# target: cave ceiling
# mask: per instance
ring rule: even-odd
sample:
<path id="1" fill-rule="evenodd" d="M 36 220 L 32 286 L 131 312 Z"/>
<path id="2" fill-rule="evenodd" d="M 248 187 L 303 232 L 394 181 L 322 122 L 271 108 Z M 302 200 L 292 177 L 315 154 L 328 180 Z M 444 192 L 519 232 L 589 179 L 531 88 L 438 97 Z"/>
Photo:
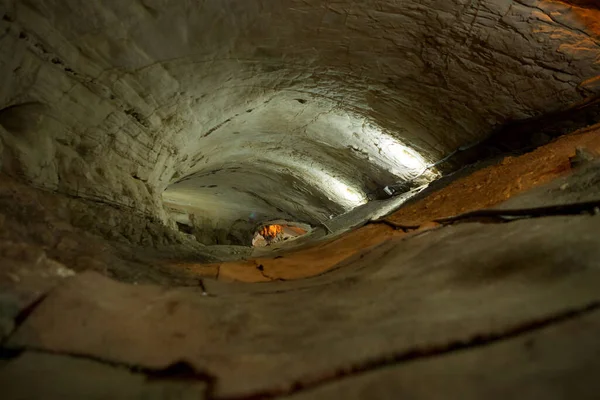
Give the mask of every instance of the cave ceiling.
<path id="1" fill-rule="evenodd" d="M 600 12 L 595 1 L 497 0 L 290 0 L 278 1 L 256 0 L 1 0 L 0 5 L 0 77 L 0 127 L 2 168 L 40 187 L 95 200 L 129 207 L 166 219 L 173 207 L 198 216 L 203 224 L 228 226 L 236 222 L 285 218 L 314 224 L 364 203 L 372 192 L 394 181 L 435 177 L 435 168 L 425 169 L 461 146 L 477 143 L 508 121 L 522 120 L 583 105 L 600 95 Z"/>

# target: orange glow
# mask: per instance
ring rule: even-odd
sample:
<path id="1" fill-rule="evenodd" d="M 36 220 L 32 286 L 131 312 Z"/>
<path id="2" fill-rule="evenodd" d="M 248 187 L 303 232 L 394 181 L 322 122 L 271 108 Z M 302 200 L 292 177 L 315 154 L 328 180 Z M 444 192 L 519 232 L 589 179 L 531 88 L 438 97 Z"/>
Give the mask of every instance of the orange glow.
<path id="1" fill-rule="evenodd" d="M 260 232 L 261 235 L 265 238 L 274 238 L 280 233 L 284 230 L 283 229 L 281 225 L 270 225 L 263 227 Z"/>
<path id="2" fill-rule="evenodd" d="M 596 0 L 557 0 L 560 2 L 572 6 L 571 10 L 588 28 L 591 32 L 597 35 L 600 35 L 600 10 L 597 9 L 598 7 Z"/>

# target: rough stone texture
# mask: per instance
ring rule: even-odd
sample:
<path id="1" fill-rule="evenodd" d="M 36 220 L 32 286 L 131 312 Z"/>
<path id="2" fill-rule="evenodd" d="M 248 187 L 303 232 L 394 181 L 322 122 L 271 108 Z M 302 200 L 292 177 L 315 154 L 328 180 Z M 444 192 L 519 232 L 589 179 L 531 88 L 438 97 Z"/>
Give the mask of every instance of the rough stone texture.
<path id="1" fill-rule="evenodd" d="M 495 208 L 506 209 L 529 208 L 595 201 L 600 198 L 600 160 L 596 160 L 578 169 L 572 174 L 555 180 L 548 184 L 514 197 Z"/>
<path id="2" fill-rule="evenodd" d="M 380 0 L 368 2 L 297 0 L 282 1 L 242 0 L 191 2 L 180 0 L 93 1 L 4 0 L 0 1 L 0 76 L 0 116 L 3 169 L 40 186 L 74 195 L 129 206 L 165 219 L 160 195 L 169 184 L 191 178 L 168 189 L 165 198 L 184 208 L 191 206 L 207 229 L 220 230 L 239 221 L 286 218 L 312 223 L 361 203 L 368 192 L 394 180 L 410 178 L 422 170 L 423 164 L 409 158 L 393 140 L 422 155 L 426 164 L 459 147 L 479 140 L 502 123 L 582 104 L 596 97 L 600 89 L 599 41 L 594 18 L 596 11 L 550 0 Z"/>
<path id="3" fill-rule="evenodd" d="M 529 332 L 489 346 L 454 352 L 449 351 L 449 355 L 411 362 L 398 366 L 382 368 L 325 385 L 317 390 L 310 390 L 288 398 L 293 400 L 316 399 L 362 399 L 366 400 L 395 398 L 432 399 L 443 397 L 461 399 L 591 399 L 596 399 L 600 390 L 600 383 L 597 378 L 600 367 L 600 341 L 597 336 L 600 329 L 600 311 L 570 321 L 562 322 L 538 332 Z"/>
<path id="4" fill-rule="evenodd" d="M 432 348 L 445 348 L 456 343 L 469 343 L 483 337 L 498 336 L 597 304 L 600 275 L 597 260 L 600 255 L 597 237 L 600 217 L 546 218 L 495 225 L 467 224 L 442 228 L 407 240 L 395 239 L 355 259 L 346 266 L 323 276 L 304 280 L 295 285 L 271 283 L 237 287 L 203 296 L 191 289 L 170 289 L 154 286 L 133 286 L 112 281 L 95 273 L 85 273 L 69 280 L 41 303 L 9 339 L 8 345 L 14 348 L 34 348 L 63 353 L 84 355 L 155 369 L 165 368 L 181 360 L 187 361 L 200 372 L 216 377 L 215 394 L 221 396 L 287 391 L 296 385 L 313 385 L 345 371 L 364 368 Z"/>
<path id="5" fill-rule="evenodd" d="M 538 218 L 499 224 L 462 223 L 406 234 L 379 223 L 301 251 L 310 266 L 299 272 L 299 258 L 285 255 L 223 266 L 220 260 L 250 255 L 248 248 L 200 246 L 191 236 L 172 230 L 177 222 L 197 228 L 196 237 L 211 243 L 242 242 L 261 221 L 282 218 L 309 223 L 322 233 L 329 221 L 355 223 L 345 212 L 367 201 L 387 183 L 415 178 L 417 185 L 436 176 L 435 163 L 457 150 L 470 149 L 505 123 L 596 104 L 600 94 L 600 31 L 598 9 L 588 0 L 287 0 L 278 2 L 262 0 L 0 0 L 0 161 L 3 173 L 30 183 L 30 188 L 0 175 L 0 386 L 16 397 L 171 397 L 209 398 L 343 395 L 385 397 L 400 384 L 407 396 L 426 397 L 443 390 L 448 397 L 567 396 L 597 394 L 598 317 L 600 277 L 598 235 L 600 215 L 585 215 Z M 545 147 L 560 150 L 544 159 L 538 153 L 511 160 L 466 182 L 500 175 L 493 197 L 485 188 L 463 188 L 453 203 L 434 193 L 428 217 L 464 207 L 488 206 L 570 169 L 573 136 Z M 597 172 L 582 172 L 563 184 L 514 199 L 516 206 L 596 198 Z M 248 281 L 301 278 L 307 272 L 320 275 L 303 280 L 246 284 L 222 282 L 247 273 Z M 579 137 L 596 147 L 595 129 Z M 436 371 L 456 371 L 460 381 L 439 376 Z M 371 204 L 351 215 L 370 215 Z M 406 224 L 401 211 L 394 220 Z"/>
<path id="6" fill-rule="evenodd" d="M 46 364 L 31 358 L 6 359 L 16 349 L 57 353 L 64 358 L 43 383 L 68 381 L 71 358 L 88 359 L 100 364 L 89 373 L 101 381 L 117 365 L 125 365 L 147 377 L 170 377 L 166 381 L 182 380 L 183 387 L 206 382 L 210 399 L 295 394 L 306 397 L 358 395 L 386 398 L 403 382 L 403 392 L 418 398 L 437 397 L 441 390 L 465 398 L 483 396 L 501 398 L 521 392 L 532 395 L 552 390 L 550 398 L 568 394 L 595 395 L 596 361 L 590 358 L 596 348 L 597 324 L 584 317 L 599 307 L 598 215 L 532 219 L 502 224 L 460 224 L 407 235 L 384 224 L 368 225 L 329 242 L 299 251 L 307 265 L 294 254 L 283 254 L 266 262 L 262 269 L 241 267 L 239 273 L 254 274 L 249 280 L 265 280 L 274 272 L 287 280 L 335 268 L 317 277 L 293 281 L 245 284 L 198 278 L 202 273 L 161 265 L 160 258 L 177 256 L 164 241 L 141 246 L 126 234 L 127 223 L 141 224 L 136 214 L 114 224 L 119 236 L 112 241 L 101 240 L 101 229 L 91 233 L 73 226 L 84 201 L 28 188 L 4 178 L 0 205 L 3 211 L 0 321 L 8 336 L 0 363 L 0 375 L 10 372 L 9 379 L 15 382 Z M 598 199 L 596 163 L 576 169 L 573 175 L 512 199 L 514 208 L 563 202 Z M 527 170 L 534 159 L 545 162 L 542 176 L 567 162 L 577 146 L 597 143 L 594 128 L 553 142 L 540 150 L 494 166 L 500 172 Z M 114 273 L 117 278 L 131 282 L 142 276 L 145 282 L 195 286 L 184 288 L 119 283 L 90 271 L 63 277 L 62 268 Z M 92 390 L 96 382 L 89 377 L 73 390 Z M 173 365 L 190 365 L 185 375 L 173 374 Z M 201 265 L 206 275 L 221 275 L 214 266 Z M 452 382 L 435 371 L 455 372 Z M 562 331 L 561 324 L 573 321 L 575 328 Z M 98 262 L 88 268 L 78 257 Z M 27 387 L 29 397 L 36 397 L 36 386 Z M 185 243 L 174 242 L 174 250 L 185 250 Z M 129 214 L 114 210 L 118 222 Z M 421 384 L 425 378 L 440 386 Z M 559 330 L 547 337 L 546 328 Z M 112 213 L 99 209 L 103 219 Z M 144 235 L 156 232 L 151 224 Z M 493 376 L 507 367 L 500 379 Z M 59 389 L 51 385 L 44 393 Z M 151 378 L 143 386 L 157 383 Z"/>
<path id="7" fill-rule="evenodd" d="M 449 182 L 440 188 L 440 182 L 435 182 L 431 188 L 410 199 L 406 205 L 386 218 L 399 224 L 412 225 L 419 225 L 424 222 L 461 213 L 500 205 L 518 208 L 516 204 L 505 201 L 534 187 L 540 186 L 542 192 L 534 191 L 528 192 L 534 203 L 552 202 L 560 199 L 555 190 L 544 194 L 544 184 L 551 182 L 554 187 L 558 178 L 571 179 L 567 177 L 572 171 L 570 158 L 575 156 L 577 147 L 586 148 L 594 152 L 600 151 L 600 125 L 596 125 L 559 138 L 535 150 L 517 157 L 510 156 L 499 159 L 497 164 L 474 171 L 459 179 L 443 178 Z M 596 199 L 596 189 L 583 181 L 577 185 L 583 185 L 579 193 L 588 199 Z M 593 172 L 587 179 L 596 179 Z M 565 182 L 561 179 L 559 187 Z M 523 208 L 528 206 L 522 203 Z M 578 180 L 576 175 L 573 180 Z"/>
<path id="8" fill-rule="evenodd" d="M 189 276 L 184 270 L 165 269 L 160 260 L 206 262 L 214 262 L 229 258 L 221 256 L 226 250 L 230 253 L 228 257 L 236 257 L 236 250 L 231 248 L 215 251 L 201 245 L 189 236 L 170 229 L 158 221 L 138 212 L 78 198 L 69 198 L 30 187 L 0 174 L 0 311 L 0 321 L 3 315 L 12 318 L 20 309 L 36 299 L 64 278 L 85 270 L 93 270 L 126 282 L 189 285 L 198 285 L 198 278 Z M 21 305 L 15 309 L 14 304 Z"/>
<path id="9" fill-rule="evenodd" d="M 531 152 L 518 156 L 507 156 L 496 160 L 494 164 L 479 168 L 475 165 L 435 182 L 415 196 L 398 196 L 385 201 L 372 201 L 330 221 L 326 225 L 334 234 L 325 235 L 325 229 L 320 229 L 304 237 L 295 245 L 261 251 L 257 250 L 236 258 L 227 258 L 220 256 L 222 262 L 215 264 L 199 263 L 193 260 L 168 264 L 172 268 L 226 281 L 260 282 L 272 280 L 287 280 L 300 279 L 324 273 L 369 247 L 376 246 L 394 236 L 408 237 L 439 226 L 434 220 L 467 212 L 492 207 L 511 209 L 526 208 L 595 200 L 600 198 L 598 182 L 600 171 L 595 164 L 573 169 L 570 160 L 578 148 L 584 148 L 591 152 L 600 151 L 600 126 L 596 125 L 559 138 Z M 377 219 L 397 208 L 401 208 L 380 221 L 368 222 L 372 218 Z M 349 228 L 358 228 L 347 234 L 342 233 Z M 399 224 L 395 229 L 391 229 L 394 223 Z M 408 204 L 401 204 L 408 199 Z"/>

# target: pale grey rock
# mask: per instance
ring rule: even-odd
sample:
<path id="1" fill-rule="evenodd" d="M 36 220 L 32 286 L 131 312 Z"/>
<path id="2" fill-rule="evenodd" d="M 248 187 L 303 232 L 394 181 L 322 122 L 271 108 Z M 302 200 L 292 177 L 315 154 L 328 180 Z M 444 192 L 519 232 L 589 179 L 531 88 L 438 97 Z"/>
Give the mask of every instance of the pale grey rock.
<path id="1" fill-rule="evenodd" d="M 207 219 L 207 231 L 229 230 L 236 220 L 259 223 L 263 219 L 284 218 L 315 224 L 331 213 L 337 215 L 365 201 L 365 194 L 394 180 L 412 178 L 423 165 L 401 165 L 387 152 L 399 154 L 381 135 L 388 135 L 422 155 L 424 164 L 434 162 L 460 146 L 480 140 L 505 121 L 531 117 L 581 104 L 599 94 L 599 38 L 569 4 L 542 0 L 420 0 L 352 2 L 238 0 L 193 2 L 177 0 L 138 0 L 125 2 L 89 0 L 3 0 L 0 4 L 0 77 L 1 136 L 3 169 L 46 189 L 132 207 L 168 221 L 160 195 L 170 184 L 177 183 L 165 192 L 166 201 Z"/>

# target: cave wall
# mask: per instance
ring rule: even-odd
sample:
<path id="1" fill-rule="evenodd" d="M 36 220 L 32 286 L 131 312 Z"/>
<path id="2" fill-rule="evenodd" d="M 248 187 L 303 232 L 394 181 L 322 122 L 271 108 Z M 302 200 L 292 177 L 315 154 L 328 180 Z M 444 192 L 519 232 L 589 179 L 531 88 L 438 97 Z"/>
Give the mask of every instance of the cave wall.
<path id="1" fill-rule="evenodd" d="M 594 398 L 599 389 L 598 333 L 600 326 L 598 219 L 600 165 L 596 163 L 568 176 L 577 147 L 599 152 L 598 127 L 573 134 L 525 156 L 506 158 L 499 164 L 455 181 L 384 220 L 294 253 L 253 259 L 248 249 L 202 247 L 192 236 L 164 227 L 164 221 L 197 224 L 201 241 L 235 240 L 263 218 L 291 218 L 313 224 L 365 201 L 368 192 L 396 179 L 406 181 L 457 148 L 468 148 L 505 123 L 577 108 L 597 101 L 600 89 L 599 18 L 591 0 L 421 0 L 354 2 L 350 0 L 204 0 L 0 0 L 0 265 L 0 386 L 9 398 L 89 396 L 228 398 L 387 398 L 391 392 L 425 400 L 443 395 L 452 398 Z M 431 220 L 495 205 L 499 221 L 464 219 L 438 225 Z M 502 203 L 507 198 L 543 183 L 549 184 Z"/>
<path id="2" fill-rule="evenodd" d="M 434 162 L 458 147 L 477 142 L 501 124 L 575 106 L 594 99 L 600 91 L 599 37 L 588 17 L 593 10 L 576 7 L 565 1 L 518 0 L 451 0 L 350 2 L 211 0 L 200 3 L 180 0 L 137 0 L 132 2 L 89 0 L 1 0 L 0 5 L 0 76 L 0 128 L 2 169 L 35 185 L 62 193 L 130 207 L 166 220 L 161 194 L 169 185 L 193 177 L 170 188 L 166 198 L 187 195 L 201 200 L 193 205 L 215 224 L 227 225 L 254 212 L 270 218 L 289 217 L 310 223 L 351 208 L 368 192 L 395 179 L 411 179 L 421 168 L 403 164 L 376 146 L 384 138 L 392 138 L 416 153 L 424 164 Z M 277 186 L 293 180 L 298 188 L 279 193 Z M 213 213 L 215 202 L 232 212 Z M 240 166 L 244 173 L 226 168 Z M 223 183 L 218 191 L 208 186 Z"/>

